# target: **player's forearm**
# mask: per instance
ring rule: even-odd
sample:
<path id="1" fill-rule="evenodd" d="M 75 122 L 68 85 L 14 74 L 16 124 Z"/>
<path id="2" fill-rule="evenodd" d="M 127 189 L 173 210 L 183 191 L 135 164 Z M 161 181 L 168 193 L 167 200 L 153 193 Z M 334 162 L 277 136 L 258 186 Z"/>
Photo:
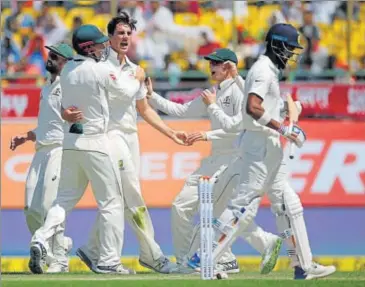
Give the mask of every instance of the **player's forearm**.
<path id="1" fill-rule="evenodd" d="M 265 110 L 261 105 L 261 103 L 253 102 L 248 101 L 247 104 L 246 110 L 247 114 L 248 114 L 259 123 L 264 126 L 266 126 L 277 131 L 281 128 L 281 123 L 271 118 L 271 117 Z"/>
<path id="2" fill-rule="evenodd" d="M 180 104 L 172 102 L 166 99 L 154 92 L 152 95 L 151 99 L 149 101 L 152 106 L 157 109 L 168 115 L 172 116 L 181 117 L 185 117 L 192 116 L 189 113 L 188 107 L 185 105 Z"/>
<path id="3" fill-rule="evenodd" d="M 220 123 L 221 127 L 225 132 L 230 133 L 236 133 L 242 131 L 244 128 L 241 113 L 233 117 L 230 116 L 224 113 L 224 111 L 216 104 L 212 104 L 208 106 L 208 113 Z"/>
<path id="4" fill-rule="evenodd" d="M 32 130 L 31 130 L 24 134 L 22 135 L 24 136 L 22 136 L 25 141 L 33 141 L 33 142 L 35 141 L 37 137 L 36 136 L 36 129 Z"/>
<path id="5" fill-rule="evenodd" d="M 36 139 L 36 129 L 32 130 L 31 130 L 27 132 L 25 139 L 27 141 L 35 141 Z"/>
<path id="6" fill-rule="evenodd" d="M 140 112 L 140 114 L 144 120 L 157 130 L 163 134 L 170 138 L 172 137 L 173 131 L 169 126 L 167 126 L 157 113 L 150 107 L 144 110 L 145 111 Z"/>

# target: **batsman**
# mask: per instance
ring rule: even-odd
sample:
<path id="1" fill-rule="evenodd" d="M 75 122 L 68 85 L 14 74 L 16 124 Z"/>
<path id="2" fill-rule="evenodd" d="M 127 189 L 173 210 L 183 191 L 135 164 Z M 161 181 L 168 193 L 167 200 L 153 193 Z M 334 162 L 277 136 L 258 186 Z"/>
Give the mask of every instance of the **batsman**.
<path id="1" fill-rule="evenodd" d="M 287 245 L 288 252 L 294 272 L 294 279 L 313 279 L 327 276 L 335 272 L 336 268 L 332 266 L 323 266 L 314 262 L 310 247 L 303 215 L 303 207 L 299 197 L 289 184 L 286 160 L 280 140 L 281 135 L 300 149 L 307 138 L 304 132 L 299 126 L 292 123 L 284 124 L 280 119 L 281 97 L 280 93 L 279 80 L 281 72 L 286 67 L 289 60 L 296 60 L 302 47 L 299 43 L 299 33 L 294 27 L 288 24 L 274 24 L 266 35 L 266 51 L 257 61 L 249 71 L 244 86 L 243 81 L 235 71 L 235 80 L 237 84 L 244 93 L 244 102 L 241 114 L 235 117 L 228 117 L 215 102 L 215 95 L 209 91 L 205 91 L 203 97 L 212 117 L 220 122 L 221 126 L 225 131 L 230 132 L 244 129 L 240 143 L 241 156 L 236 165 L 232 165 L 224 172 L 231 173 L 240 170 L 240 179 L 236 194 L 230 204 L 231 222 L 236 225 L 235 231 L 226 236 L 218 245 L 214 252 L 216 259 L 231 245 L 239 234 L 250 226 L 257 213 L 263 195 L 267 193 L 271 204 L 271 208 L 276 218 L 277 228 Z M 288 105 L 293 113 L 292 104 L 288 103 Z M 231 69 L 236 70 L 232 64 Z M 294 121 L 293 114 L 290 119 Z"/>
<path id="2" fill-rule="evenodd" d="M 219 128 L 219 121 L 211 118 L 212 131 L 194 133 L 188 136 L 190 145 L 197 141 L 212 141 L 212 151 L 210 156 L 203 159 L 199 168 L 186 179 L 185 185 L 172 204 L 172 227 L 174 247 L 178 265 L 178 273 L 187 272 L 186 264 L 195 269 L 198 268 L 199 262 L 191 260 L 187 263 L 187 257 L 193 232 L 193 224 L 192 220 L 198 209 L 198 181 L 200 176 L 211 176 L 221 168 L 233 161 L 239 155 L 235 142 L 239 133 L 227 133 Z M 211 76 L 218 84 L 218 103 L 227 116 L 234 116 L 240 113 L 243 100 L 243 94 L 229 73 L 226 62 L 231 62 L 234 66 L 238 62 L 236 54 L 231 49 L 219 49 L 204 58 L 210 63 Z M 241 236 L 256 250 L 263 256 L 261 267 L 261 273 L 269 273 L 275 266 L 282 241 L 279 237 L 263 230 L 253 222 Z M 166 100 L 153 91 L 150 81 L 147 86 L 149 91 L 148 95 L 151 105 L 167 114 L 180 117 L 200 117 L 209 113 L 203 102 L 201 96 L 183 105 Z M 234 172 L 221 181 L 221 188 L 215 204 L 225 207 L 232 194 L 232 191 L 238 182 L 238 173 Z M 220 270 L 229 273 L 236 273 L 240 271 L 235 256 L 229 251 L 219 258 L 218 263 Z M 220 219 L 223 223 L 227 221 L 226 213 L 223 213 Z"/>

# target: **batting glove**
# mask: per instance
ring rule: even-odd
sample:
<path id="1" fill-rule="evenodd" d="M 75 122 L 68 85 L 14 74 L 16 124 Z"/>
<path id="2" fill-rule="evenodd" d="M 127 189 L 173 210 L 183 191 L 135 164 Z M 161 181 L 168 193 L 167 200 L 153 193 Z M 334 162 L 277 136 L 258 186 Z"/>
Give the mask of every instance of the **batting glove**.
<path id="1" fill-rule="evenodd" d="M 289 125 L 281 125 L 281 126 L 278 131 L 278 132 L 290 141 L 294 143 L 298 148 L 301 148 L 306 140 L 306 135 L 303 129 L 296 125 L 293 125 L 291 129 Z"/>

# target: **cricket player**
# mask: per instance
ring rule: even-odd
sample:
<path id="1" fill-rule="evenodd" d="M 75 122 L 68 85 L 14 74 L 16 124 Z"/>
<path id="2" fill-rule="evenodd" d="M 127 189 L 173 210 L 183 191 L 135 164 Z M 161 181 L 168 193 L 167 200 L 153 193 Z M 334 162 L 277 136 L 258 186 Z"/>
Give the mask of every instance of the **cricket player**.
<path id="1" fill-rule="evenodd" d="M 41 91 L 37 127 L 33 130 L 28 131 L 25 135 L 19 135 L 11 138 L 10 149 L 14 150 L 19 146 L 28 141 L 36 142 L 35 145 L 36 151 L 30 166 L 25 186 L 25 209 L 24 209 L 27 225 L 30 232 L 32 234 L 43 225 L 48 211 L 56 197 L 59 183 L 62 153 L 63 127 L 63 120 L 60 113 L 62 95 L 59 76 L 61 71 L 68 60 L 72 59 L 73 55 L 73 50 L 69 45 L 61 43 L 51 46 L 45 46 L 49 51 L 45 69 L 51 74 Z M 61 262 L 67 262 L 65 257 L 72 247 L 72 239 L 67 237 L 61 238 L 51 238 L 48 243 L 50 252 L 47 257 L 46 262 L 48 266 L 47 273 L 55 273 L 68 272 L 68 264 L 64 265 Z"/>
<path id="2" fill-rule="evenodd" d="M 108 129 L 112 158 L 118 163 L 123 189 L 126 219 L 135 232 L 140 244 L 140 254 L 139 261 L 141 265 L 160 273 L 169 273 L 174 266 L 162 252 L 160 247 L 154 238 L 154 230 L 150 216 L 141 193 L 139 178 L 139 164 L 140 160 L 139 143 L 137 129 L 137 111 L 149 124 L 174 141 L 179 144 L 185 145 L 182 139 L 186 137 L 185 133 L 174 131 L 166 125 L 155 111 L 149 105 L 146 98 L 147 91 L 144 83 L 145 75 L 143 70 L 129 60 L 126 54 L 128 50 L 133 32 L 136 28 L 136 21 L 125 12 L 121 12 L 119 16 L 112 18 L 107 27 L 110 41 L 110 54 L 106 62 L 111 68 L 119 71 L 124 77 L 128 79 L 127 84 L 130 90 L 132 101 L 126 101 L 124 97 L 111 91 L 112 96 L 109 104 L 110 118 Z M 100 235 L 99 216 L 94 227 L 88 243 L 77 250 L 77 254 L 91 270 L 95 269 L 95 261 L 98 257 L 98 239 Z M 123 246 L 123 237 L 119 237 L 119 246 Z M 136 73 L 140 76 L 135 78 Z"/>
<path id="3" fill-rule="evenodd" d="M 193 218 L 199 207 L 198 194 L 198 183 L 200 175 L 211 176 L 223 166 L 228 164 L 238 156 L 238 150 L 234 145 L 238 133 L 227 133 L 220 129 L 220 124 L 216 119 L 210 118 L 212 131 L 204 133 L 197 133 L 190 136 L 191 143 L 200 140 L 212 140 L 212 151 L 210 156 L 202 160 L 200 167 L 188 177 L 182 190 L 175 199 L 172 206 L 172 226 L 175 255 L 178 263 L 181 267 L 182 273 L 186 272 L 185 263 L 193 233 Z M 239 89 L 233 78 L 229 74 L 225 62 L 229 61 L 236 65 L 238 61 L 234 52 L 228 49 L 219 49 L 204 58 L 209 61 L 212 78 L 218 83 L 218 104 L 227 116 L 234 116 L 241 112 L 243 94 Z M 277 236 L 264 231 L 253 222 L 248 231 L 242 234 L 245 240 L 263 256 L 263 263 L 261 267 L 264 273 L 269 273 L 275 266 L 280 249 L 282 240 Z M 154 107 L 169 115 L 181 117 L 200 117 L 208 114 L 207 109 L 200 97 L 183 105 L 171 102 L 153 92 L 151 81 L 148 86 L 150 102 Z M 232 194 L 232 190 L 238 184 L 238 174 L 234 173 L 222 183 L 222 189 L 216 203 L 225 208 Z M 219 268 L 223 271 L 231 273 L 240 272 L 235 256 L 228 251 L 219 261 Z M 220 221 L 225 221 L 224 214 Z"/>
<path id="4" fill-rule="evenodd" d="M 250 227 L 256 215 L 262 196 L 267 192 L 275 215 L 278 231 L 285 240 L 294 272 L 294 279 L 310 279 L 324 277 L 334 273 L 336 269 L 334 266 L 323 266 L 313 262 L 312 256 L 303 215 L 303 209 L 300 199 L 288 182 L 287 168 L 280 140 L 281 135 L 301 149 L 306 139 L 304 131 L 297 125 L 292 126 L 283 123 L 280 119 L 280 97 L 279 79 L 281 71 L 286 67 L 288 61 L 293 59 L 299 55 L 296 51 L 302 49 L 298 41 L 300 35 L 295 28 L 288 24 L 275 24 L 269 31 L 266 37 L 267 46 L 266 53 L 260 57 L 250 70 L 243 87 L 241 78 L 236 75 L 235 80 L 244 92 L 245 96 L 242 113 L 236 117 L 228 117 L 215 101 L 216 96 L 211 92 L 207 90 L 203 93 L 203 98 L 208 108 L 210 116 L 220 123 L 222 128 L 228 132 L 245 129 L 241 138 L 241 159 L 238 163 L 240 167 L 240 182 L 235 196 L 230 203 L 231 208 L 230 222 L 236 222 L 235 232 L 230 233 L 218 245 L 214 252 L 214 256 L 217 256 L 230 246 L 240 232 Z M 233 165 L 225 171 L 229 173 L 235 172 L 237 166 Z M 234 66 L 230 65 L 232 69 L 236 70 Z"/>
<path id="5" fill-rule="evenodd" d="M 103 62 L 107 56 L 108 37 L 102 34 L 95 25 L 83 25 L 74 32 L 72 40 L 73 46 L 77 53 L 73 60 L 67 63 L 62 71 L 60 80 L 63 93 L 62 102 L 62 107 L 76 107 L 82 114 L 82 120 L 72 124 L 66 123 L 64 131 L 63 150 L 60 181 L 57 197 L 48 213 L 44 225 L 34 233 L 31 243 L 30 254 L 34 273 L 42 273 L 42 262 L 47 254 L 48 247 L 47 240 L 57 233 L 63 234 L 66 214 L 73 209 L 84 193 L 87 185 L 90 181 L 99 212 L 99 256 L 97 262 L 97 269 L 99 273 L 129 274 L 132 272 L 120 264 L 120 240 L 123 236 L 124 225 L 124 203 L 119 172 L 110 155 L 110 146 L 107 131 L 109 119 L 109 108 L 108 103 L 111 97 L 117 95 L 125 98 L 126 103 L 134 101 L 128 86 L 123 84 L 127 81 L 119 72 Z"/>

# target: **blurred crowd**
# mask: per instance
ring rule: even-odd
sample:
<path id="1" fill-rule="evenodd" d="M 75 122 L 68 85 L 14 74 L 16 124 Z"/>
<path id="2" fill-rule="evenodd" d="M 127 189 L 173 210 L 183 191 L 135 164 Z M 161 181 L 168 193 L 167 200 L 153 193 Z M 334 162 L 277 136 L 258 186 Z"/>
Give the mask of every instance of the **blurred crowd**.
<path id="1" fill-rule="evenodd" d="M 347 57 L 345 35 L 346 31 L 347 1 L 241 1 L 121 1 L 117 0 L 118 12 L 126 9 L 137 21 L 137 31 L 133 36 L 129 57 L 146 69 L 167 71 L 172 75 L 188 70 L 207 71 L 207 66 L 201 57 L 222 46 L 234 49 L 239 57 L 239 69 L 248 69 L 264 50 L 264 39 L 267 28 L 274 23 L 287 22 L 297 26 L 302 33 L 305 49 L 298 67 L 316 74 L 328 69 L 348 69 L 350 65 L 357 70 L 365 69 L 365 48 L 364 44 L 365 28 L 365 1 L 354 1 L 351 13 L 353 18 L 352 45 L 354 52 L 352 61 L 348 64 Z M 92 23 L 99 26 L 105 33 L 111 9 L 111 2 L 105 1 L 37 1 L 3 1 L 1 19 L 2 28 L 1 49 L 1 74 L 12 75 L 22 73 L 30 75 L 46 75 L 45 65 L 46 53 L 43 45 L 51 45 L 61 41 L 70 42 L 74 30 L 82 24 Z"/>

